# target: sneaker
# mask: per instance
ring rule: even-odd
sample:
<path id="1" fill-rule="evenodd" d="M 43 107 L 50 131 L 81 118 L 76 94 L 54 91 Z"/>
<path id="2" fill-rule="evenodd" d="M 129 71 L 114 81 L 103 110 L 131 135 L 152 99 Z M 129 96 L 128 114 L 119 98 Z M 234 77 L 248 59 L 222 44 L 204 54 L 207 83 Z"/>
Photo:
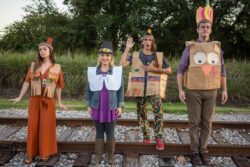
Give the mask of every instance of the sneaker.
<path id="1" fill-rule="evenodd" d="M 192 155 L 191 161 L 194 166 L 198 165 L 202 165 L 202 162 L 199 154 L 197 153 L 196 153 Z"/>
<path id="2" fill-rule="evenodd" d="M 143 142 L 145 144 L 150 144 L 151 140 L 150 142 L 150 139 L 144 139 Z"/>
<path id="3" fill-rule="evenodd" d="M 159 150 L 164 150 L 164 143 L 163 139 L 155 139 L 156 141 L 156 149 Z"/>

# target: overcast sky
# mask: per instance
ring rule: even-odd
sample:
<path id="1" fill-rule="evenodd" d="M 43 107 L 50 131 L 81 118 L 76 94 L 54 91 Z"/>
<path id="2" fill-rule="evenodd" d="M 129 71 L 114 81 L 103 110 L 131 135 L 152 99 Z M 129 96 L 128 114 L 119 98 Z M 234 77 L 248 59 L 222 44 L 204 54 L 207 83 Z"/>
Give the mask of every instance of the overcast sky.
<path id="1" fill-rule="evenodd" d="M 13 23 L 13 22 L 22 20 L 22 18 L 25 14 L 23 9 L 22 8 L 26 6 L 26 5 L 31 3 L 33 1 L 29 0 L 0 0 L 0 31 L 2 31 L 4 27 Z M 66 6 L 62 4 L 63 0 L 54 0 L 54 1 L 59 9 L 64 10 L 66 9 Z"/>

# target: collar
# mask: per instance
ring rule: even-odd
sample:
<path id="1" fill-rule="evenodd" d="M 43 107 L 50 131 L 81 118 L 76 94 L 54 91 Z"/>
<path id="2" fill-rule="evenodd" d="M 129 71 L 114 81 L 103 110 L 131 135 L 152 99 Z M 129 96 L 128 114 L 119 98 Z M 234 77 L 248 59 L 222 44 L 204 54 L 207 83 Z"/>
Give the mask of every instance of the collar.
<path id="1" fill-rule="evenodd" d="M 113 67 L 110 67 L 108 71 L 107 70 L 107 74 L 108 74 L 112 75 L 113 73 Z M 100 75 L 101 74 L 101 70 L 100 66 L 98 66 L 96 72 L 97 75 Z"/>
<path id="2" fill-rule="evenodd" d="M 142 55 L 147 56 L 153 56 L 151 55 L 155 56 L 156 54 L 156 52 L 152 52 L 152 54 L 150 55 L 146 55 L 143 51 L 142 49 L 140 52 L 141 57 Z"/>

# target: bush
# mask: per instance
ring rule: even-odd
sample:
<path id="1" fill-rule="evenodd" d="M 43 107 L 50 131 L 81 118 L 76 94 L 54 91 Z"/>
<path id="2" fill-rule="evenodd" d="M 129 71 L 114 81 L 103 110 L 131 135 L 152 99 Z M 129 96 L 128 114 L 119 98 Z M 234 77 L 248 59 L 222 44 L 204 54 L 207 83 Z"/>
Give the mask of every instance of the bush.
<path id="1" fill-rule="evenodd" d="M 97 54 L 95 53 L 90 54 L 79 52 L 70 57 L 66 55 L 61 55 L 56 57 L 57 63 L 61 64 L 64 76 L 65 83 L 65 87 L 63 91 L 63 95 L 70 98 L 83 98 L 85 95 L 85 89 L 87 81 L 86 71 L 88 66 L 95 66 L 97 61 Z M 17 96 L 20 90 L 26 74 L 32 60 L 36 60 L 36 53 L 31 51 L 30 52 L 22 53 L 4 52 L 0 53 L 0 81 L 1 93 L 3 89 L 4 90 L 15 90 L 14 92 Z M 229 100 L 234 104 L 241 105 L 248 105 L 250 97 L 250 69 L 249 62 L 246 60 L 239 61 L 241 60 L 230 59 L 225 61 L 228 76 L 227 80 Z M 168 80 L 167 93 L 167 97 L 166 101 L 174 102 L 179 101 L 178 96 L 178 91 L 176 79 L 176 71 L 179 63 L 179 59 L 174 58 L 169 60 L 173 73 L 169 76 Z M 131 67 L 129 67 L 124 69 L 124 73 L 123 73 L 125 85 L 125 90 L 126 92 L 127 77 Z M 121 53 L 118 53 L 115 59 L 116 65 L 118 65 L 121 57 Z M 10 95 L 9 91 L 8 92 L 8 96 Z"/>

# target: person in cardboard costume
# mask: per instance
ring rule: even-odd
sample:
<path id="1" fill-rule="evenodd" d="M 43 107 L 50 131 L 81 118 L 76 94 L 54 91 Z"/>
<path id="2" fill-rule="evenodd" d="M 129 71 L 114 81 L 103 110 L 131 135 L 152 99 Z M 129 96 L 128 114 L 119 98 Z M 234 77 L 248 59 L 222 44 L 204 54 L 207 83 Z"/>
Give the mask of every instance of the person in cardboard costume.
<path id="1" fill-rule="evenodd" d="M 184 50 L 178 67 L 177 78 L 179 93 L 179 98 L 184 104 L 186 99 L 188 112 L 190 141 L 190 147 L 192 154 L 192 163 L 195 165 L 209 165 L 208 151 L 207 146 L 212 128 L 212 119 L 216 104 L 217 94 L 217 89 L 222 88 L 222 104 L 224 104 L 227 100 L 226 72 L 225 70 L 224 61 L 221 49 L 221 43 L 217 41 L 210 41 L 210 35 L 212 30 L 213 14 L 213 10 L 208 4 L 204 7 L 197 8 L 196 17 L 198 38 L 197 41 L 187 41 L 185 50 Z M 186 95 L 183 90 L 183 81 L 186 88 Z"/>
<path id="2" fill-rule="evenodd" d="M 102 45 L 98 52 L 98 58 L 97 67 L 88 67 L 88 71 L 87 74 L 88 78 L 87 99 L 87 104 L 88 110 L 94 122 L 96 130 L 95 151 L 95 163 L 98 167 L 102 157 L 104 142 L 104 134 L 106 134 L 106 138 L 108 158 L 108 163 L 113 166 L 114 162 L 115 140 L 114 131 L 117 118 L 121 116 L 121 109 L 124 105 L 124 89 L 122 77 L 122 66 L 114 66 L 114 53 L 111 41 L 103 41 Z"/>
<path id="3" fill-rule="evenodd" d="M 126 43 L 126 47 L 121 59 L 120 64 L 124 67 L 131 65 L 131 71 L 129 74 L 128 82 L 128 86 L 126 96 L 131 97 L 135 97 L 137 102 L 137 117 L 143 133 L 143 143 L 150 143 L 150 135 L 149 126 L 147 118 L 147 100 L 149 99 L 152 104 L 152 108 L 155 120 L 154 125 L 154 129 L 156 145 L 157 150 L 164 150 L 164 140 L 162 139 L 163 117 L 162 102 L 162 98 L 165 98 L 165 92 L 167 81 L 167 74 L 171 74 L 171 69 L 166 59 L 164 59 L 162 52 L 156 52 L 156 45 L 154 37 L 151 32 L 150 28 L 147 33 L 142 37 L 142 50 L 139 52 L 135 52 L 130 56 L 128 56 L 129 52 L 134 44 L 132 37 L 128 38 Z"/>
<path id="4" fill-rule="evenodd" d="M 47 161 L 49 159 L 50 155 L 58 153 L 57 147 L 56 136 L 56 96 L 58 101 L 58 107 L 61 109 L 67 109 L 67 107 L 62 104 L 61 99 L 61 90 L 64 86 L 63 76 L 60 64 L 56 64 L 53 52 L 53 48 L 51 44 L 53 38 L 48 38 L 48 42 L 43 42 L 38 45 L 38 59 L 36 62 L 32 62 L 29 70 L 26 76 L 25 82 L 23 84 L 19 97 L 10 100 L 15 103 L 20 101 L 30 87 L 31 89 L 31 94 L 29 103 L 28 116 L 28 124 L 27 147 L 27 158 L 24 163 L 31 164 L 36 155 L 39 155 L 43 161 Z"/>

